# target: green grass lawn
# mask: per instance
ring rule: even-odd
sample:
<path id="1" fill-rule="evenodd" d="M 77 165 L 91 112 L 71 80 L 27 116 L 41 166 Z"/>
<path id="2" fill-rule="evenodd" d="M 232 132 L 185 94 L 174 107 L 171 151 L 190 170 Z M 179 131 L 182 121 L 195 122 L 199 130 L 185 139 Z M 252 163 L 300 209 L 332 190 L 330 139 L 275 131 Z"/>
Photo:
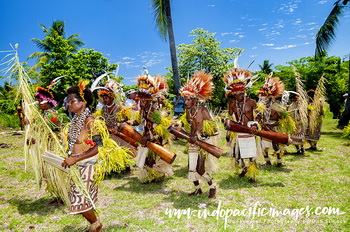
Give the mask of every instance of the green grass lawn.
<path id="1" fill-rule="evenodd" d="M 208 200 L 208 186 L 203 184 L 204 195 L 196 196 L 186 195 L 193 191 L 193 185 L 187 178 L 187 155 L 183 153 L 185 143 L 180 140 L 174 141 L 173 151 L 177 152 L 177 158 L 173 164 L 174 176 L 159 184 L 140 184 L 137 179 L 135 169 L 132 175 L 124 176 L 113 175 L 106 178 L 100 185 L 98 206 L 105 231 L 297 231 L 350 231 L 350 159 L 350 140 L 341 138 L 341 131 L 336 128 L 336 121 L 328 117 L 324 123 L 322 136 L 318 144 L 319 150 L 300 155 L 294 154 L 296 148 L 289 146 L 289 154 L 284 156 L 284 166 L 280 168 L 273 167 L 261 168 L 256 183 L 249 183 L 246 178 L 241 178 L 230 168 L 231 158 L 224 155 L 219 160 L 219 172 L 213 176 L 218 188 L 218 198 Z M 45 191 L 45 185 L 40 188 L 35 186 L 34 177 L 30 170 L 25 171 L 23 151 L 23 135 L 13 135 L 13 131 L 2 129 L 0 136 L 0 143 L 8 143 L 10 148 L 0 148 L 1 163 L 0 168 L 0 231 L 84 231 L 87 227 L 87 222 L 80 216 L 69 215 L 65 206 L 47 206 L 53 198 Z M 221 139 L 218 144 L 226 150 L 224 139 Z M 170 217 L 175 210 L 184 214 Z M 283 215 L 271 215 L 277 211 L 282 211 Z M 262 164 L 264 159 L 259 158 L 257 163 Z M 256 215 L 248 214 L 255 209 Z"/>

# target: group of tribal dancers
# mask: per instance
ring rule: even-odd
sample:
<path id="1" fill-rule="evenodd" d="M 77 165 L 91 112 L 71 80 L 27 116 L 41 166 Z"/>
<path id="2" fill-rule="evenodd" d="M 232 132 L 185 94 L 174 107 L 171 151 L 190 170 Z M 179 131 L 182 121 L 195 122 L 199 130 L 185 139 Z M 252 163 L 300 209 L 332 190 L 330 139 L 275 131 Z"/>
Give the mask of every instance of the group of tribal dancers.
<path id="1" fill-rule="evenodd" d="M 98 78 L 88 89 L 86 81 L 82 81 L 76 86 L 68 87 L 64 107 L 73 115 L 68 126 L 68 130 L 64 132 L 60 115 L 54 108 L 59 101 L 51 87 L 39 87 L 34 95 L 43 117 L 57 135 L 61 145 L 66 148 L 66 155 L 61 164 L 63 169 L 77 167 L 84 189 L 75 180 L 70 180 L 69 197 L 70 213 L 83 215 L 90 224 L 90 231 L 101 231 L 103 226 L 94 211 L 98 189 L 97 184 L 104 176 L 112 172 L 125 173 L 136 168 L 138 178 L 141 183 L 157 183 L 173 175 L 172 162 L 177 158 L 171 150 L 172 139 L 174 135 L 188 140 L 188 179 L 194 183 L 194 191 L 188 195 L 198 195 L 203 193 L 199 180 L 204 180 L 209 186 L 209 198 L 216 198 L 217 189 L 212 176 L 218 169 L 217 159 L 221 156 L 206 147 L 210 146 L 221 154 L 223 150 L 215 146 L 220 135 L 218 124 L 224 122 L 227 131 L 226 138 L 235 168 L 240 171 L 239 177 L 248 177 L 249 182 L 255 182 L 258 169 L 256 159 L 260 153 L 265 159 L 265 166 L 272 165 L 269 154 L 277 157 L 276 167 L 282 167 L 282 158 L 288 144 L 295 144 L 298 153 L 304 153 L 304 142 L 309 141 L 312 149 L 316 149 L 316 144 L 319 137 L 322 118 L 323 95 L 313 91 L 306 92 L 302 87 L 300 80 L 296 80 L 297 84 L 295 91 L 285 91 L 283 82 L 277 77 L 268 76 L 258 94 L 258 102 L 248 97 L 247 92 L 258 77 L 246 70 L 235 67 L 223 77 L 228 105 L 228 111 L 215 118 L 205 104 L 211 97 L 214 89 L 213 76 L 203 71 L 196 72 L 183 86 L 178 92 L 184 98 L 185 112 L 180 118 L 172 117 L 171 107 L 166 98 L 168 87 L 165 78 L 149 75 L 147 71 L 137 78 L 138 89 L 124 93 L 119 83 L 113 79 L 108 78 L 103 85 L 98 85 L 102 78 Z M 93 91 L 96 91 L 102 106 L 92 114 Z M 47 185 L 54 186 L 54 180 L 50 180 L 49 174 L 42 174 L 46 177 Z M 32 139 L 27 139 L 27 146 L 34 146 L 39 142 Z M 48 190 L 59 198 L 63 194 L 53 188 Z M 243 126 L 244 130 L 231 129 L 232 123 Z M 288 139 L 281 143 L 279 136 L 287 135 Z M 23 118 L 24 125 L 29 125 L 34 122 Z M 273 137 L 262 137 L 272 131 Z M 293 95 L 292 104 L 286 99 Z M 312 129 L 309 122 L 310 117 L 313 121 Z M 51 138 L 40 138 L 45 141 Z M 53 149 L 48 145 L 47 150 Z"/>

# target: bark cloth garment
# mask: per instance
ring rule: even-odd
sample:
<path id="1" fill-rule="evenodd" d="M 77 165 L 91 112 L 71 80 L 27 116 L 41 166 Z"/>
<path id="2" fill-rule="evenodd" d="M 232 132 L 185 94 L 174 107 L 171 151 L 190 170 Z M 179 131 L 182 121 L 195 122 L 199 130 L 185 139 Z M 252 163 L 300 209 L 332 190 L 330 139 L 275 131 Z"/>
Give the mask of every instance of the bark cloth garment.
<path id="1" fill-rule="evenodd" d="M 80 172 L 82 180 L 94 204 L 97 202 L 98 187 L 97 183 L 94 179 L 95 170 L 94 165 L 97 161 L 96 157 L 92 157 L 81 161 L 77 163 L 79 172 Z M 93 204 L 85 197 L 80 192 L 72 180 L 71 182 L 69 198 L 71 203 L 70 208 L 70 214 L 78 214 L 83 213 L 93 208 Z M 70 156 L 75 156 L 80 154 L 73 154 Z"/>

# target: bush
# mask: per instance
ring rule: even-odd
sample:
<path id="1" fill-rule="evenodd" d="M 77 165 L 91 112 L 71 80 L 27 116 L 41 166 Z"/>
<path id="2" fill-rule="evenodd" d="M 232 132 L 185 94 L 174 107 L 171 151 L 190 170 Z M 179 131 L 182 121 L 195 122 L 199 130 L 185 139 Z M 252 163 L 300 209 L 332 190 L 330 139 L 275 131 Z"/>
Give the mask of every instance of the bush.
<path id="1" fill-rule="evenodd" d="M 349 138 L 350 140 L 350 122 L 348 126 L 347 126 L 343 129 L 343 133 L 342 137 L 345 138 Z"/>
<path id="2" fill-rule="evenodd" d="M 20 128 L 20 121 L 17 115 L 5 114 L 1 114 L 0 117 L 0 125 L 3 127 L 10 127 L 15 129 Z"/>

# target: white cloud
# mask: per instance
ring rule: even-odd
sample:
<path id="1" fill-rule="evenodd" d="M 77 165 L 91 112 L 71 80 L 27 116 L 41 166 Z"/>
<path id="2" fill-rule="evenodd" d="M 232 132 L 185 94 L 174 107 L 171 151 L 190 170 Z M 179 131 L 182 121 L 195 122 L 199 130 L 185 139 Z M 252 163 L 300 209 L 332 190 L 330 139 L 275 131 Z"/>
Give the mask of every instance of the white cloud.
<path id="1" fill-rule="evenodd" d="M 244 38 L 246 36 L 244 35 L 239 35 L 238 37 L 240 38 Z"/>
<path id="2" fill-rule="evenodd" d="M 268 29 L 266 28 L 262 28 L 257 31 L 264 31 Z"/>
<path id="3" fill-rule="evenodd" d="M 229 40 L 229 43 L 238 43 L 240 41 L 236 40 L 232 39 L 234 40 Z"/>
<path id="4" fill-rule="evenodd" d="M 295 9 L 299 7 L 298 6 L 296 3 L 301 2 L 297 0 L 293 2 L 291 1 L 286 4 L 280 4 L 282 5 L 279 9 L 279 11 L 286 14 L 290 14 L 294 13 Z"/>
<path id="5" fill-rule="evenodd" d="M 215 5 L 208 5 L 208 7 L 215 7 Z"/>
<path id="6" fill-rule="evenodd" d="M 317 3 L 319 4 L 324 4 L 328 2 L 327 0 L 322 0 Z"/>
<path id="7" fill-rule="evenodd" d="M 256 47 L 253 47 L 250 49 L 254 50 L 258 48 L 259 47 L 254 46 Z"/>
<path id="8" fill-rule="evenodd" d="M 251 55 L 249 56 L 253 58 L 258 56 L 255 54 L 253 55 Z"/>
<path id="9" fill-rule="evenodd" d="M 260 44 L 263 46 L 274 46 L 274 44 Z"/>
<path id="10" fill-rule="evenodd" d="M 293 25 L 299 25 L 303 22 L 299 19 L 296 19 L 292 24 Z"/>
<path id="11" fill-rule="evenodd" d="M 304 35 L 297 35 L 297 36 L 289 38 L 290 39 L 302 39 L 307 37 Z"/>
<path id="12" fill-rule="evenodd" d="M 276 47 L 272 49 L 281 50 L 291 48 L 298 46 L 296 45 L 286 45 L 282 47 Z"/>

